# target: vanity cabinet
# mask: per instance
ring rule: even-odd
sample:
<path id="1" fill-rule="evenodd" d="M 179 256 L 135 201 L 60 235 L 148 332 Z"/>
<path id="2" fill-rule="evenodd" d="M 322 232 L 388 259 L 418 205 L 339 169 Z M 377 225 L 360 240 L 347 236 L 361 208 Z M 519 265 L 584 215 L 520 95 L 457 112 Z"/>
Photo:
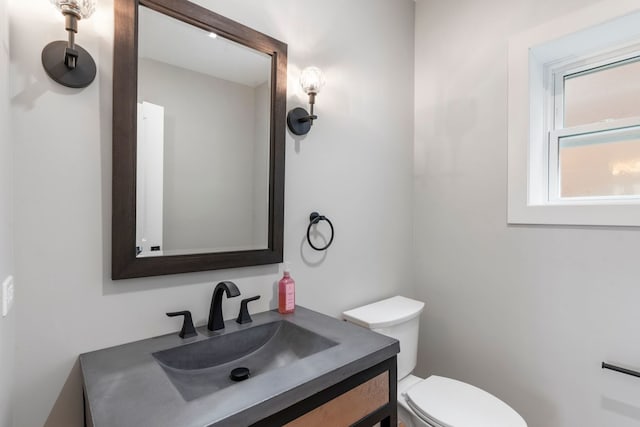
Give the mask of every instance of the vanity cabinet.
<path id="1" fill-rule="evenodd" d="M 397 426 L 397 354 L 400 348 L 397 341 L 364 328 L 297 306 L 294 314 L 282 315 L 275 310 L 254 314 L 252 323 L 241 325 L 232 320 L 226 321 L 224 331 L 212 333 L 204 327 L 197 328 L 198 335 L 185 340 L 173 333 L 82 354 L 80 360 L 84 388 L 86 426 L 99 427 L 301 427 L 336 427 L 347 426 L 370 427 L 379 423 L 383 427 Z M 247 356 L 239 357 L 232 364 L 249 368 L 256 374 L 241 382 L 226 381 L 229 362 L 202 368 L 189 365 L 172 365 L 168 359 L 193 361 L 192 357 L 197 353 L 203 363 L 224 356 L 229 343 L 243 339 L 259 343 L 258 338 L 271 336 L 267 343 L 279 342 L 274 346 L 262 345 L 262 360 Z M 285 364 L 276 365 L 286 357 L 290 358 Z M 203 384 L 220 388 L 204 388 Z"/>
<path id="2" fill-rule="evenodd" d="M 397 426 L 397 389 L 396 356 L 379 364 L 352 376 L 286 409 L 252 425 L 252 427 L 282 426 L 287 427 L 321 427 L 373 426 L 380 422 L 381 427 Z"/>
<path id="3" fill-rule="evenodd" d="M 275 426 L 292 427 L 345 427 L 349 426 L 366 427 L 375 425 L 379 422 L 381 427 L 394 427 L 398 425 L 397 419 L 396 372 L 396 356 L 328 388 L 284 410 L 254 424 L 250 427 L 271 427 Z M 85 427 L 93 427 L 92 419 L 89 408 L 85 406 Z"/>

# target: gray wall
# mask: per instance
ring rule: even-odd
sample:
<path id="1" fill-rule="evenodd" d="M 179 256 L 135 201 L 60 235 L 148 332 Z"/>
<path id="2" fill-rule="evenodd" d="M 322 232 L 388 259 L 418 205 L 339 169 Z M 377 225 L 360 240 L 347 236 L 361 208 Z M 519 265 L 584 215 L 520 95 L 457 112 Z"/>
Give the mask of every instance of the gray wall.
<path id="1" fill-rule="evenodd" d="M 65 37 L 61 21 L 51 6 L 41 0 L 11 0 L 13 108 L 10 116 L 15 126 L 15 236 L 17 289 L 15 427 L 40 426 L 80 427 L 82 406 L 77 357 L 84 352 L 178 330 L 180 320 L 166 318 L 165 311 L 191 309 L 198 324 L 205 322 L 214 282 L 234 279 L 244 296 L 262 295 L 252 308 L 255 312 L 277 307 L 273 289 L 282 272 L 276 265 L 112 282 L 109 277 L 111 243 L 111 122 L 113 11 L 110 0 L 100 1 L 95 16 L 81 23 L 77 42 L 92 53 L 99 67 L 96 82 L 82 91 L 67 89 L 49 81 L 40 63 L 40 51 L 48 42 Z M 307 137 L 296 141 L 288 134 L 286 144 L 285 257 L 292 262 L 299 304 L 336 316 L 348 308 L 398 293 L 410 293 L 411 279 L 413 92 L 413 0 L 328 0 L 320 3 L 307 0 L 223 0 L 215 2 L 216 11 L 289 43 L 288 108 L 307 105 L 307 98 L 297 84 L 300 69 L 313 64 L 325 69 L 328 83 L 317 98 L 316 111 L 320 117 Z M 337 232 L 333 247 L 325 254 L 312 251 L 303 242 L 310 212 L 316 209 L 333 220 Z M 241 298 L 225 301 L 224 314 L 228 319 L 237 315 Z M 308 20 L 309 10 L 314 10 L 314 20 Z"/>
<path id="2" fill-rule="evenodd" d="M 640 422 L 640 383 L 637 379 L 599 369 L 602 360 L 640 367 L 638 255 L 639 229 L 592 227 L 508 226 L 506 222 L 507 134 L 507 48 L 508 36 L 595 2 L 584 0 L 521 0 L 455 1 L 418 0 L 416 11 L 416 70 L 415 243 L 417 295 L 428 304 L 421 326 L 420 374 L 437 373 L 473 383 L 504 399 L 523 415 L 530 427 L 637 426 Z"/>
<path id="3" fill-rule="evenodd" d="M 13 156 L 10 131 L 9 102 L 10 95 L 9 76 L 9 27 L 7 4 L 7 0 L 0 0 L 0 284 L 8 276 L 14 274 L 13 255 L 13 230 L 12 226 L 13 198 L 12 184 Z M 14 361 L 14 322 L 16 312 L 15 307 L 6 318 L 0 317 L 0 427 L 7 427 L 11 426 L 12 408 L 12 396 Z"/>
<path id="4" fill-rule="evenodd" d="M 228 249 L 266 247 L 266 238 L 256 243 L 253 239 L 253 211 L 267 213 L 265 206 L 254 207 L 254 188 L 253 171 L 255 148 L 256 120 L 246 119 L 256 114 L 256 90 L 251 87 L 231 82 L 150 59 L 142 59 L 139 66 L 138 102 L 145 101 L 164 107 L 164 180 L 163 251 L 191 249 Z M 264 134 L 260 142 L 268 146 L 268 139 Z M 268 157 L 262 157 L 262 162 L 268 162 Z"/>

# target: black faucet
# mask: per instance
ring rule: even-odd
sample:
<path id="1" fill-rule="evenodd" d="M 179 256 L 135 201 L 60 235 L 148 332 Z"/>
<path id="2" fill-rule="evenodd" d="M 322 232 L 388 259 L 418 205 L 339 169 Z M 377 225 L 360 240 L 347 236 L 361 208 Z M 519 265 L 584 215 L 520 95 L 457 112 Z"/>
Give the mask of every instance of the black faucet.
<path id="1" fill-rule="evenodd" d="M 242 324 L 249 323 L 253 321 L 249 313 L 247 306 L 249 302 L 254 301 L 260 299 L 260 295 L 245 299 L 241 300 L 241 306 L 239 314 L 236 320 L 237 323 Z"/>
<path id="2" fill-rule="evenodd" d="M 214 290 L 211 303 L 208 324 L 208 330 L 213 331 L 224 329 L 224 321 L 222 313 L 222 296 L 225 291 L 228 298 L 239 296 L 240 292 L 235 284 L 230 281 L 224 281 L 217 284 Z"/>
<path id="3" fill-rule="evenodd" d="M 167 316 L 171 317 L 180 316 L 184 316 L 182 328 L 179 334 L 180 338 L 189 338 L 197 335 L 192 319 L 191 311 L 181 311 L 179 312 L 174 312 L 166 313 Z"/>

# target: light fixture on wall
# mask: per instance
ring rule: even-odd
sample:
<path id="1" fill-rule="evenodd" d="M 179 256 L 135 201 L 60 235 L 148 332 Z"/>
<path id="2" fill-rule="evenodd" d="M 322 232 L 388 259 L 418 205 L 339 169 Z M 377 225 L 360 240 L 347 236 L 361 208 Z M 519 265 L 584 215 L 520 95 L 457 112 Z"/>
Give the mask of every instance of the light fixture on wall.
<path id="1" fill-rule="evenodd" d="M 42 51 L 42 61 L 44 69 L 53 80 L 65 86 L 75 88 L 85 88 L 94 80 L 96 73 L 96 65 L 90 54 L 84 49 L 75 43 L 75 35 L 78 30 L 78 20 L 89 18 L 95 10 L 96 0 L 50 0 L 62 13 L 65 18 L 65 28 L 68 33 L 68 41 L 55 41 L 48 44 Z"/>
<path id="2" fill-rule="evenodd" d="M 315 99 L 320 90 L 325 85 L 325 80 L 321 70 L 316 67 L 307 67 L 302 72 L 300 78 L 300 83 L 303 89 L 309 96 L 310 111 L 308 113 L 304 108 L 298 107 L 290 110 L 287 116 L 287 123 L 290 131 L 296 135 L 304 135 L 308 133 L 312 125 L 314 120 L 318 118 L 314 113 L 314 109 Z"/>

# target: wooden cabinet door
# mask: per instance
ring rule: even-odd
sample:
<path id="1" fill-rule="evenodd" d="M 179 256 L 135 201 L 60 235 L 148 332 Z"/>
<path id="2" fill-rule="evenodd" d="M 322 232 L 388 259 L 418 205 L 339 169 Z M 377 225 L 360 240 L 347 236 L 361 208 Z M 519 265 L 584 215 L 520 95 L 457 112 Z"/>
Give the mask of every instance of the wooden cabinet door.
<path id="1" fill-rule="evenodd" d="M 385 405 L 389 402 L 389 372 L 386 371 L 367 381 L 305 414 L 286 424 L 285 427 L 348 427 Z"/>

